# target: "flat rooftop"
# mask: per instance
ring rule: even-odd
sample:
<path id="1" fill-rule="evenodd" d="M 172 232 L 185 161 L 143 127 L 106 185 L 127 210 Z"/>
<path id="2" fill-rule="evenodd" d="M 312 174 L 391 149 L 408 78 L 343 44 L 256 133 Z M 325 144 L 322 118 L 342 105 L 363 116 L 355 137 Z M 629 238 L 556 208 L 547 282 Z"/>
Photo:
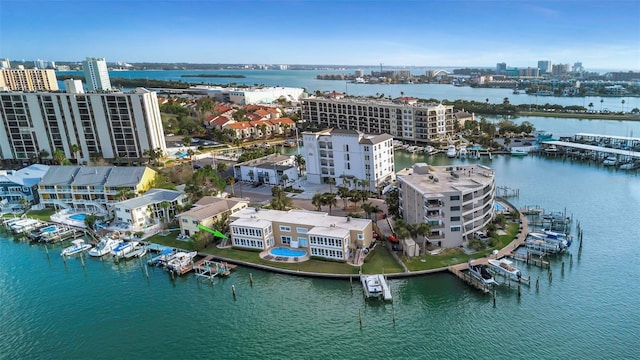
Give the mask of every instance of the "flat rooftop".
<path id="1" fill-rule="evenodd" d="M 285 163 L 289 161 L 293 161 L 293 156 L 290 155 L 273 154 L 260 158 L 246 161 L 235 166 L 249 166 L 267 168 L 273 168 L 277 166 L 282 166 L 285 170 L 295 165 L 286 165 Z"/>
<path id="2" fill-rule="evenodd" d="M 463 191 L 466 189 L 474 189 L 488 185 L 493 181 L 494 174 L 493 169 L 486 166 L 477 164 L 465 165 L 435 166 L 431 166 L 424 163 L 417 163 L 411 168 L 406 168 L 396 173 L 397 180 L 404 182 L 417 189 L 422 193 L 443 193 L 455 191 Z"/>
<path id="3" fill-rule="evenodd" d="M 317 227 L 338 228 L 350 230 L 356 230 L 363 231 L 372 220 L 366 219 L 341 217 L 328 215 L 326 212 L 318 212 L 302 210 L 294 210 L 284 211 L 264 209 L 258 209 L 249 207 L 230 215 L 230 219 L 258 219 L 281 223 L 286 223 L 303 225 Z"/>

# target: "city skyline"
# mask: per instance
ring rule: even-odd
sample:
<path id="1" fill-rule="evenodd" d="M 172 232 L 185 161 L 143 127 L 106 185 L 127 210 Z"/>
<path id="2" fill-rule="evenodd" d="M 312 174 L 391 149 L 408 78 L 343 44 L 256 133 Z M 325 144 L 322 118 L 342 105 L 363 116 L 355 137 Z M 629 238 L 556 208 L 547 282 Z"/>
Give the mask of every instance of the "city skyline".
<path id="1" fill-rule="evenodd" d="M 46 59 L 60 61 L 79 61 L 88 56 L 103 57 L 108 61 L 147 62 L 309 64 L 416 66 L 472 66 L 495 67 L 496 63 L 505 62 L 510 67 L 535 67 L 538 60 L 549 60 L 555 64 L 583 62 L 585 69 L 640 70 L 640 1 L 591 2 L 499 1 L 405 2 L 363 1 L 275 1 L 267 2 L 243 1 L 233 8 L 220 1 L 175 2 L 125 1 L 25 1 L 3 0 L 0 25 L 0 58 L 19 59 Z"/>

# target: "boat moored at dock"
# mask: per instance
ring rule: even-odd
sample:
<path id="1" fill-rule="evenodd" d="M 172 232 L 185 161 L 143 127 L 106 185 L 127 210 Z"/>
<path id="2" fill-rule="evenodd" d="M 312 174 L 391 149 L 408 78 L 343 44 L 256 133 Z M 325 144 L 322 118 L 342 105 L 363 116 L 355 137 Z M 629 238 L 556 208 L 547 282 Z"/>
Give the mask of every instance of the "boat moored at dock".
<path id="1" fill-rule="evenodd" d="M 134 241 L 132 242 L 123 242 L 118 244 L 111 252 L 112 255 L 116 258 L 122 258 L 127 254 L 135 250 L 135 248 L 138 244 L 139 243 Z"/>
<path id="2" fill-rule="evenodd" d="M 529 283 L 529 278 L 523 276 L 521 270 L 516 267 L 511 260 L 502 258 L 500 259 L 488 259 L 489 268 L 490 268 L 494 275 L 498 275 L 503 276 L 509 279 L 519 282 Z"/>
<path id="3" fill-rule="evenodd" d="M 91 244 L 86 244 L 84 240 L 82 239 L 77 239 L 72 241 L 72 245 L 63 249 L 61 253 L 61 256 L 71 256 L 79 254 L 85 251 L 90 249 L 92 246 Z"/>
<path id="4" fill-rule="evenodd" d="M 122 240 L 118 239 L 114 239 L 113 237 L 109 236 L 105 236 L 101 238 L 101 239 L 95 247 L 88 252 L 89 255 L 95 257 L 100 257 L 108 254 L 112 252 L 118 245 L 122 243 Z"/>
<path id="5" fill-rule="evenodd" d="M 479 280 L 486 285 L 499 285 L 494 279 L 492 275 L 489 271 L 487 265 L 483 264 L 473 264 L 473 260 L 469 260 L 469 265 L 468 269 L 470 274 L 475 278 Z"/>
<path id="6" fill-rule="evenodd" d="M 363 290 L 366 298 L 379 298 L 384 300 L 391 301 L 392 297 L 390 290 L 385 278 L 383 274 L 376 274 L 374 275 L 361 275 L 360 279 L 363 286 Z"/>
<path id="7" fill-rule="evenodd" d="M 168 261 L 165 267 L 168 271 L 181 275 L 192 270 L 193 266 L 193 260 L 197 254 L 197 252 L 189 252 L 179 251 Z"/>

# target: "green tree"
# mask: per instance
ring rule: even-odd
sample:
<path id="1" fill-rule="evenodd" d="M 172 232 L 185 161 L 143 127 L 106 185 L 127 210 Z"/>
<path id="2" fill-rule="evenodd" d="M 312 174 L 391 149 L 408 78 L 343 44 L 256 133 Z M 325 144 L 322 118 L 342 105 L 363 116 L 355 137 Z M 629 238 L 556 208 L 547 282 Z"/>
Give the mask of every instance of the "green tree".
<path id="1" fill-rule="evenodd" d="M 54 162 L 58 165 L 62 165 L 67 161 L 66 156 L 63 150 L 61 149 L 55 149 L 53 156 L 53 158 Z"/>
<path id="2" fill-rule="evenodd" d="M 302 176 L 302 169 L 304 168 L 305 162 L 304 156 L 301 154 L 296 154 L 294 157 L 294 161 L 298 169 L 299 176 Z"/>
<path id="3" fill-rule="evenodd" d="M 313 205 L 316 207 L 316 211 L 320 211 L 323 204 L 323 194 L 319 193 L 315 193 L 312 198 L 311 203 Z"/>
<path id="4" fill-rule="evenodd" d="M 49 152 L 46 150 L 43 149 L 39 151 L 38 156 L 38 162 L 41 163 L 44 161 L 42 160 L 50 156 Z"/>
<path id="5" fill-rule="evenodd" d="M 326 178 L 326 181 L 328 185 L 329 183 L 330 191 L 328 192 L 332 193 L 332 187 L 336 185 L 336 181 L 334 177 L 328 177 L 330 178 Z"/>
<path id="6" fill-rule="evenodd" d="M 233 176 L 228 176 L 230 177 L 227 177 L 226 181 L 229 186 L 231 186 L 231 194 L 234 198 L 235 197 L 235 193 L 234 189 L 235 179 Z"/>
<path id="7" fill-rule="evenodd" d="M 79 148 L 81 147 L 76 144 L 72 144 L 71 147 L 71 149 L 74 154 L 74 158 L 76 159 L 76 163 L 80 164 L 79 163 L 79 154 L 81 149 Z"/>
<path id="8" fill-rule="evenodd" d="M 337 205 L 337 201 L 336 194 L 330 193 L 324 193 L 323 196 L 323 204 L 328 206 L 329 208 L 329 214 L 330 216 L 332 212 L 332 208 Z"/>
<path id="9" fill-rule="evenodd" d="M 189 146 L 191 145 L 192 141 L 192 140 L 191 136 L 187 135 L 186 134 L 183 138 L 183 144 L 188 147 Z"/>
<path id="10" fill-rule="evenodd" d="M 399 207 L 399 190 L 397 189 L 391 189 L 387 194 L 385 199 L 385 203 L 387 206 L 390 215 L 393 215 L 394 217 L 398 217 L 400 216 Z"/>
<path id="11" fill-rule="evenodd" d="M 343 208 L 346 209 L 347 207 L 347 202 L 350 194 L 350 190 L 345 186 L 341 185 L 339 187 L 338 185 L 337 192 L 338 196 L 343 200 L 344 206 Z"/>
<path id="12" fill-rule="evenodd" d="M 218 172 L 218 173 L 222 174 L 226 171 L 227 171 L 228 166 L 227 165 L 225 162 L 219 161 L 216 165 L 216 169 Z"/>

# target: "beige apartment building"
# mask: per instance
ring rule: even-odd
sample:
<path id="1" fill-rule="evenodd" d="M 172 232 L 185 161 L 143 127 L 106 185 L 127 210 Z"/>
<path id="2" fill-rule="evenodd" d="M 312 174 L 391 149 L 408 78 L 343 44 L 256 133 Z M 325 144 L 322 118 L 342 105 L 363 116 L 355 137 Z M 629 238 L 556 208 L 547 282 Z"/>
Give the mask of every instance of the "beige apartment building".
<path id="1" fill-rule="evenodd" d="M 59 89 L 56 76 L 54 70 L 36 69 L 0 69 L 0 90 L 21 91 L 58 91 Z"/>

